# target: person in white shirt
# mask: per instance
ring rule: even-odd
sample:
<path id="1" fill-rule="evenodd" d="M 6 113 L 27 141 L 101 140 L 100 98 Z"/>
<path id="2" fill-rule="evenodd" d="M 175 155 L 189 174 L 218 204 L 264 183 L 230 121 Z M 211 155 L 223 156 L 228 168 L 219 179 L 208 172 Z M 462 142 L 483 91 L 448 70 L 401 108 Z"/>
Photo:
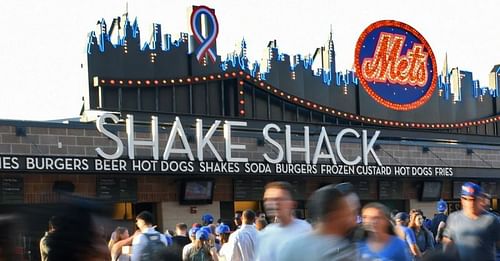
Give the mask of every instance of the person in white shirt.
<path id="1" fill-rule="evenodd" d="M 153 235 L 158 236 L 160 241 L 165 245 L 165 249 L 168 245 L 168 243 L 164 235 L 157 231 L 153 227 L 153 215 L 147 211 L 143 211 L 137 215 L 136 220 L 136 224 L 142 233 L 142 234 L 135 236 L 132 242 L 132 254 L 131 261 L 139 261 L 148 242 L 147 235 Z"/>
<path id="2" fill-rule="evenodd" d="M 332 184 L 323 187 L 315 191 L 309 199 L 308 205 L 312 218 L 315 223 L 315 230 L 311 232 L 303 234 L 287 241 L 286 245 L 281 248 L 277 255 L 276 261 L 300 261 L 304 260 L 313 261 L 355 261 L 359 260 L 357 254 L 356 245 L 350 242 L 347 237 L 356 226 L 356 219 L 357 213 L 350 203 L 346 196 Z"/>
<path id="3" fill-rule="evenodd" d="M 242 226 L 237 230 L 230 235 L 229 240 L 225 246 L 226 247 L 221 248 L 220 255 L 225 257 L 225 261 L 252 261 L 256 259 L 255 255 L 255 251 L 257 243 L 257 236 L 258 232 L 255 227 L 254 223 L 256 216 L 255 212 L 251 210 L 245 210 L 242 214 Z"/>
<path id="4" fill-rule="evenodd" d="M 277 254 L 286 243 L 291 239 L 302 234 L 312 231 L 312 226 L 304 220 L 296 219 L 293 215 L 293 211 L 295 207 L 296 203 L 293 199 L 293 191 L 290 183 L 278 181 L 269 183 L 266 185 L 263 199 L 267 217 L 276 222 L 265 227 L 260 233 L 258 237 L 257 254 L 256 260 L 263 261 L 277 260 Z"/>

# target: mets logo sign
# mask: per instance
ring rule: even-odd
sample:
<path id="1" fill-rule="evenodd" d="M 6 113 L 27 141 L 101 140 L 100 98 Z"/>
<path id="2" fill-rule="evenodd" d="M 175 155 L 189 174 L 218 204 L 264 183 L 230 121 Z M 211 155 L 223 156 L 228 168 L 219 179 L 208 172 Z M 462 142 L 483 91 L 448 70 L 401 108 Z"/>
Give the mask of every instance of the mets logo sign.
<path id="1" fill-rule="evenodd" d="M 371 97 L 381 104 L 394 110 L 405 111 L 416 109 L 428 101 L 433 94 L 437 82 L 436 61 L 430 46 L 421 34 L 412 27 L 404 23 L 391 20 L 384 20 L 373 23 L 364 30 L 358 39 L 355 52 L 355 69 L 361 84 Z"/>

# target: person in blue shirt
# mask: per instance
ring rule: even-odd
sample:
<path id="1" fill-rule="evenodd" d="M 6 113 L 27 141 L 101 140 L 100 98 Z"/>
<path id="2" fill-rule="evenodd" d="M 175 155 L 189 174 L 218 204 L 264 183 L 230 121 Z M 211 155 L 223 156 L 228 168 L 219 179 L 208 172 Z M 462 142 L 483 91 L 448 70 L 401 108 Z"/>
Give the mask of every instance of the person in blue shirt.
<path id="1" fill-rule="evenodd" d="M 409 215 L 405 212 L 401 212 L 397 214 L 396 214 L 395 218 L 396 226 L 396 233 L 400 238 L 406 242 L 409 248 L 411 254 L 416 258 L 421 258 L 422 256 L 417 244 L 415 235 L 413 231 L 409 228 L 407 227 L 409 219 Z"/>
<path id="2" fill-rule="evenodd" d="M 431 222 L 431 226 L 429 230 L 431 231 L 435 239 L 436 244 L 438 248 L 441 248 L 442 233 L 443 233 L 446 223 L 448 216 L 446 215 L 447 207 L 447 202 L 442 199 L 441 199 L 437 202 L 436 207 L 436 209 L 438 213 L 434 216 Z"/>
<path id="3" fill-rule="evenodd" d="M 424 225 L 424 218 L 420 212 L 415 212 L 410 215 L 410 221 L 408 227 L 415 233 L 416 243 L 422 255 L 433 250 L 434 248 L 434 238 L 432 234 Z"/>
<path id="4" fill-rule="evenodd" d="M 395 235 L 393 227 L 390 221 L 390 213 L 385 205 L 378 203 L 369 203 L 362 208 L 362 220 L 364 229 L 367 231 L 367 238 L 359 243 L 359 250 L 360 260 L 401 261 L 411 261 L 412 257 L 405 242 L 400 239 Z"/>

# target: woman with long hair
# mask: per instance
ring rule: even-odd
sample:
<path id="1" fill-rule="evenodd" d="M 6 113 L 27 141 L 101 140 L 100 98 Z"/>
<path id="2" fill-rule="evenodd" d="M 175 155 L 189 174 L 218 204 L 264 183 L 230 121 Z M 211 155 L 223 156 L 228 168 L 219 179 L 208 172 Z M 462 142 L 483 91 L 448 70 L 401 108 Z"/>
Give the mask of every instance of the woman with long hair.
<path id="1" fill-rule="evenodd" d="M 113 232 L 110 240 L 108 244 L 108 247 L 111 253 L 111 260 L 113 261 L 128 260 L 128 256 L 122 255 L 122 247 L 124 246 L 131 245 L 133 240 L 134 236 L 129 236 L 129 233 L 127 228 L 123 227 L 117 227 L 114 232 Z"/>
<path id="2" fill-rule="evenodd" d="M 390 213 L 385 205 L 378 203 L 369 203 L 362 208 L 362 224 L 367 233 L 366 239 L 360 242 L 359 247 L 360 260 L 377 260 L 410 261 L 412 260 L 407 246 L 405 242 L 395 236 L 393 227 L 390 221 Z"/>
<path id="3" fill-rule="evenodd" d="M 196 232 L 196 239 L 193 243 L 193 246 L 190 251 L 189 255 L 189 261 L 218 261 L 218 257 L 216 248 L 210 244 L 209 239 L 209 234 L 204 230 L 200 229 L 200 230 Z"/>
<path id="4" fill-rule="evenodd" d="M 222 223 L 216 228 L 216 235 L 217 235 L 220 242 L 220 247 L 221 247 L 226 243 L 228 242 L 231 231 L 229 226 Z"/>
<path id="5" fill-rule="evenodd" d="M 417 245 L 421 253 L 424 254 L 428 251 L 434 249 L 434 237 L 430 231 L 424 226 L 424 220 L 423 215 L 419 212 L 414 212 L 410 215 L 410 219 L 408 227 L 414 231 L 415 236 Z"/>
<path id="6" fill-rule="evenodd" d="M 229 240 L 230 232 L 231 234 L 230 228 L 228 225 L 222 224 L 218 226 L 216 230 L 216 234 L 218 235 L 220 242 L 220 246 L 218 250 L 218 255 L 219 261 L 226 261 L 226 255 L 228 251 L 233 251 L 230 249 L 230 245 L 226 244 Z"/>

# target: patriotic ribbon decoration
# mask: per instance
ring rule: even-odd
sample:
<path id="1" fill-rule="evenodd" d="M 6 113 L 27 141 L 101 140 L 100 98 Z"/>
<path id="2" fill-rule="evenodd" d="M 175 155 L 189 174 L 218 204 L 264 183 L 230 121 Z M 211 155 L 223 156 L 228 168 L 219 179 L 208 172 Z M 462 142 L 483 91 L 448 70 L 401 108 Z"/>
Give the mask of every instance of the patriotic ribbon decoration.
<path id="1" fill-rule="evenodd" d="M 216 61 L 216 51 L 214 47 L 218 33 L 218 22 L 214 10 L 209 8 L 205 6 L 193 6 L 193 11 L 191 15 L 191 29 L 195 38 L 199 45 L 195 51 L 197 59 L 200 63 L 202 59 L 206 54 L 211 59 L 214 64 Z M 204 37 L 202 33 L 201 23 L 202 15 L 205 15 L 208 26 L 207 37 Z"/>

